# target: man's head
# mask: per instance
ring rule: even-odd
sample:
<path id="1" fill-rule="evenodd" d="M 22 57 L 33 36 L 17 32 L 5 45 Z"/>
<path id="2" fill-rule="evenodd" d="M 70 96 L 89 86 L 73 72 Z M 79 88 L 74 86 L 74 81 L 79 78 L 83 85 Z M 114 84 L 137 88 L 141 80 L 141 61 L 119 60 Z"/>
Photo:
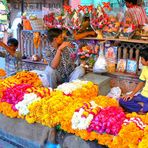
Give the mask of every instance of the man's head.
<path id="1" fill-rule="evenodd" d="M 85 29 L 86 28 L 90 25 L 90 18 L 88 16 L 84 16 L 82 20 L 82 25 Z"/>
<path id="2" fill-rule="evenodd" d="M 145 48 L 141 50 L 140 51 L 141 62 L 144 66 L 148 66 L 148 47 Z"/>
<path id="3" fill-rule="evenodd" d="M 51 42 L 56 42 L 59 46 L 63 41 L 63 37 L 62 33 L 63 33 L 61 29 L 55 28 L 53 28 L 48 31 L 48 35 L 46 36 L 48 36 L 48 40 Z"/>
<path id="4" fill-rule="evenodd" d="M 127 7 L 130 7 L 134 5 L 137 5 L 137 0 L 125 0 L 125 3 Z"/>
<path id="5" fill-rule="evenodd" d="M 14 38 L 9 38 L 7 42 L 7 44 L 10 48 L 11 50 L 16 51 L 16 50 L 18 47 L 18 41 Z"/>

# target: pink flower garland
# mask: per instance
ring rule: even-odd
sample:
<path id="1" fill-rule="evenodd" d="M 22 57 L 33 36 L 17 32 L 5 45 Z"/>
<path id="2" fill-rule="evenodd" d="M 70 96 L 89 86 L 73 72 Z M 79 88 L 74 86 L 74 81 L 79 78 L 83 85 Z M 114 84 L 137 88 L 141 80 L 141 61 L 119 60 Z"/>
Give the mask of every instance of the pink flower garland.
<path id="1" fill-rule="evenodd" d="M 27 89 L 33 87 L 29 84 L 16 84 L 15 86 L 8 88 L 3 92 L 3 96 L 1 100 L 1 102 L 6 102 L 10 104 L 12 104 L 12 108 L 15 112 L 16 110 L 15 105 L 19 102 L 23 100 L 24 94 L 25 94 Z"/>
<path id="2" fill-rule="evenodd" d="M 92 121 L 88 129 L 86 129 L 90 132 L 93 131 L 93 130 L 102 134 L 103 133 L 111 134 L 113 135 L 117 135 L 121 128 L 124 120 L 125 120 L 125 115 L 122 109 L 118 107 L 109 107 L 102 109 L 96 117 L 95 115 L 95 117 Z"/>

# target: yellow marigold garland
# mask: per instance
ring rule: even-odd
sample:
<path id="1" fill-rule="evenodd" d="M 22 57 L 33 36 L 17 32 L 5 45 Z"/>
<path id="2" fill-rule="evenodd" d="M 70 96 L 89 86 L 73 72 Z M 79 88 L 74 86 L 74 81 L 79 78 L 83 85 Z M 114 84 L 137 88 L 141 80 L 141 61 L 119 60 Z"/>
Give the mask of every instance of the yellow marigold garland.
<path id="1" fill-rule="evenodd" d="M 97 96 L 99 92 L 98 91 L 98 86 L 89 81 L 87 84 L 83 84 L 83 87 L 76 90 L 72 92 L 72 96 L 75 98 L 82 98 L 87 99 L 85 98 L 90 99 L 93 97 L 96 97 Z"/>
<path id="2" fill-rule="evenodd" d="M 110 98 L 106 96 L 99 96 L 92 99 L 93 100 L 97 103 L 97 104 L 103 108 L 111 106 L 119 106 L 118 101 L 116 99 Z"/>

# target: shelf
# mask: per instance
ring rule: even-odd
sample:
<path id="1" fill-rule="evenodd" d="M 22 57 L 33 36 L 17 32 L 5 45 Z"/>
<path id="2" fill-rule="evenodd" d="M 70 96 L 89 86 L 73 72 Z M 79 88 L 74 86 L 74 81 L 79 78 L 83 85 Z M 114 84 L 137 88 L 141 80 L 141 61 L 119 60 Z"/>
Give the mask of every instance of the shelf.
<path id="1" fill-rule="evenodd" d="M 138 79 L 139 79 L 139 76 L 134 74 L 122 73 L 117 72 L 111 73 L 107 73 L 109 72 L 105 73 L 105 75 L 113 77 L 127 78 Z"/>
<path id="2" fill-rule="evenodd" d="M 45 62 L 39 61 L 33 61 L 29 59 L 22 59 L 22 62 L 30 63 L 35 64 L 48 65 L 48 64 L 43 63 Z"/>
<path id="3" fill-rule="evenodd" d="M 99 39 L 95 37 L 90 37 L 92 38 L 88 37 L 83 39 L 88 40 L 93 40 L 106 41 L 119 41 L 123 42 L 136 43 L 148 44 L 148 40 L 143 40 L 129 39 L 121 39 L 107 38 Z"/>
<path id="4" fill-rule="evenodd" d="M 101 74 L 102 75 L 110 76 L 110 77 L 120 77 L 120 78 L 126 78 L 126 79 L 128 78 L 131 79 L 132 78 L 132 79 L 138 80 L 139 79 L 139 76 L 137 74 L 129 74 L 129 73 L 119 73 L 119 72 L 109 73 L 109 72 L 105 72 L 105 73 L 98 73 L 98 74 Z M 86 73 L 93 73 L 93 69 L 92 68 L 91 69 L 86 69 Z M 97 74 L 97 73 L 96 74 Z"/>

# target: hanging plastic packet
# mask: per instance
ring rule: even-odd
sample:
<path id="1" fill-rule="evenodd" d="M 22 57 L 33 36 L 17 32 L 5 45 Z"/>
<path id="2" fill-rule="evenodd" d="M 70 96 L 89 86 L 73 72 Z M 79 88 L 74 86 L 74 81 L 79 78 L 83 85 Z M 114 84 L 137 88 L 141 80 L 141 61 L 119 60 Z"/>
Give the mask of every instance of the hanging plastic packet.
<path id="1" fill-rule="evenodd" d="M 106 69 L 107 65 L 106 60 L 104 54 L 104 42 L 101 42 L 100 45 L 100 49 L 99 56 L 97 60 L 94 65 L 93 70 L 94 73 L 102 73 L 107 72 L 107 67 Z"/>

